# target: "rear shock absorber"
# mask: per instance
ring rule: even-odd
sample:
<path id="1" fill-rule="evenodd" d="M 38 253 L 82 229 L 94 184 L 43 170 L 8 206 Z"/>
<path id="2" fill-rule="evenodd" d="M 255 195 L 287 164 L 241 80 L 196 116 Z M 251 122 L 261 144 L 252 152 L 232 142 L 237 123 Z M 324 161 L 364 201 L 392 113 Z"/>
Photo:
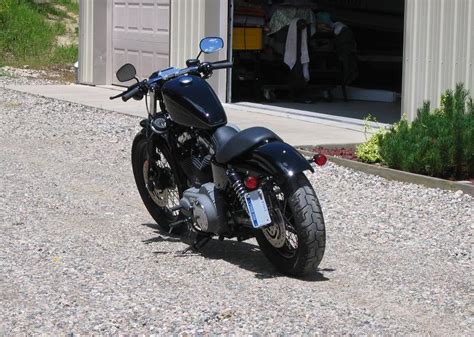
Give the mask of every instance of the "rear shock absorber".
<path id="1" fill-rule="evenodd" d="M 245 194 L 247 191 L 245 186 L 241 179 L 240 175 L 235 171 L 233 170 L 227 170 L 227 175 L 231 184 L 231 185 L 235 192 L 241 204 L 243 209 L 248 213 L 247 205 L 245 199 Z"/>

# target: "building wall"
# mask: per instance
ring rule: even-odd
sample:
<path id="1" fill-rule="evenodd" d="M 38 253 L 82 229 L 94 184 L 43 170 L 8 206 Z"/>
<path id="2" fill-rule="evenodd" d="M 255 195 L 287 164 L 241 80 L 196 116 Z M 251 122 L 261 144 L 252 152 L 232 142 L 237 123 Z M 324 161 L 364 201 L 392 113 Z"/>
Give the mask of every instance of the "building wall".
<path id="1" fill-rule="evenodd" d="M 170 42 L 170 66 L 180 67 L 184 67 L 187 59 L 195 58 L 198 54 L 199 50 L 199 43 L 202 38 L 208 36 L 221 36 L 224 40 L 225 48 L 218 53 L 201 56 L 201 60 L 212 61 L 223 60 L 227 60 L 227 42 L 228 6 L 227 1 L 221 0 L 171 0 L 171 19 Z M 226 85 L 227 79 L 225 70 L 219 70 L 214 72 L 213 77 L 208 81 L 212 86 L 222 101 L 226 101 Z"/>
<path id="2" fill-rule="evenodd" d="M 195 58 L 199 51 L 199 41 L 206 36 L 220 36 L 224 39 L 225 49 L 218 53 L 201 56 L 202 60 L 210 61 L 227 59 L 227 36 L 228 14 L 228 2 L 224 0 L 171 0 L 170 29 L 170 66 L 184 67 L 186 59 Z M 80 0 L 79 67 L 79 82 L 86 84 L 111 84 L 113 77 L 111 45 L 112 33 L 112 0 Z M 215 72 L 213 77 L 209 81 L 223 102 L 226 98 L 226 87 L 227 79 L 225 70 L 220 70 Z"/>
<path id="3" fill-rule="evenodd" d="M 78 79 L 80 83 L 89 84 L 108 84 L 110 73 L 108 65 L 109 43 L 105 43 L 111 39 L 110 35 L 111 15 L 108 1 L 80 0 L 79 3 L 80 12 L 79 17 L 79 68 Z"/>
<path id="4" fill-rule="evenodd" d="M 402 111 L 412 121 L 416 116 L 416 112 L 425 100 L 429 100 L 433 107 L 439 107 L 440 94 L 447 89 L 454 89 L 456 83 L 463 82 L 468 89 L 474 94 L 474 0 L 406 0 L 405 21 L 404 71 L 403 76 Z"/>

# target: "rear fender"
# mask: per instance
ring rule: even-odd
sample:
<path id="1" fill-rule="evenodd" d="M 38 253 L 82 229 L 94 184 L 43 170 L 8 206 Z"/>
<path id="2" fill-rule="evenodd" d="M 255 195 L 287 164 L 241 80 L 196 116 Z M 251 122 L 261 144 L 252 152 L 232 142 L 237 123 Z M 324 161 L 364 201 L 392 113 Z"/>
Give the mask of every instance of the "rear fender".
<path id="1" fill-rule="evenodd" d="M 261 170 L 270 175 L 282 180 L 288 179 L 296 174 L 309 170 L 314 173 L 313 168 L 305 158 L 293 147 L 286 143 L 277 141 L 268 143 L 255 149 L 249 153 L 248 163 L 259 168 Z"/>

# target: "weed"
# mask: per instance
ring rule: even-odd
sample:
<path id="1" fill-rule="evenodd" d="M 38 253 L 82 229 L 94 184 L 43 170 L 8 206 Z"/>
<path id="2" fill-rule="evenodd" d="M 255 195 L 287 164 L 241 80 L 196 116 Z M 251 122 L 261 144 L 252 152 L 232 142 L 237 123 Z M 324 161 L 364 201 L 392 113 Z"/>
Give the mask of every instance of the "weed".
<path id="1" fill-rule="evenodd" d="M 380 139 L 385 131 L 386 130 L 380 130 L 376 132 L 369 137 L 368 135 L 373 129 L 371 122 L 377 122 L 376 118 L 370 114 L 364 118 L 364 126 L 363 126 L 366 142 L 356 146 L 356 155 L 359 160 L 368 163 L 379 163 L 383 160 L 380 155 Z"/>

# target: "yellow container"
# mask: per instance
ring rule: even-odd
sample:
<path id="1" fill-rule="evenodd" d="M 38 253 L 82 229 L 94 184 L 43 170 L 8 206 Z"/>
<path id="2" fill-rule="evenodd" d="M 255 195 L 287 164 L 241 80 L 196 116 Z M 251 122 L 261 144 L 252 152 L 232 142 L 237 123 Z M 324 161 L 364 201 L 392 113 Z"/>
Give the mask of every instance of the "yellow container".
<path id="1" fill-rule="evenodd" d="M 258 27 L 233 27 L 233 50 L 259 50 L 263 49 L 263 29 Z"/>

